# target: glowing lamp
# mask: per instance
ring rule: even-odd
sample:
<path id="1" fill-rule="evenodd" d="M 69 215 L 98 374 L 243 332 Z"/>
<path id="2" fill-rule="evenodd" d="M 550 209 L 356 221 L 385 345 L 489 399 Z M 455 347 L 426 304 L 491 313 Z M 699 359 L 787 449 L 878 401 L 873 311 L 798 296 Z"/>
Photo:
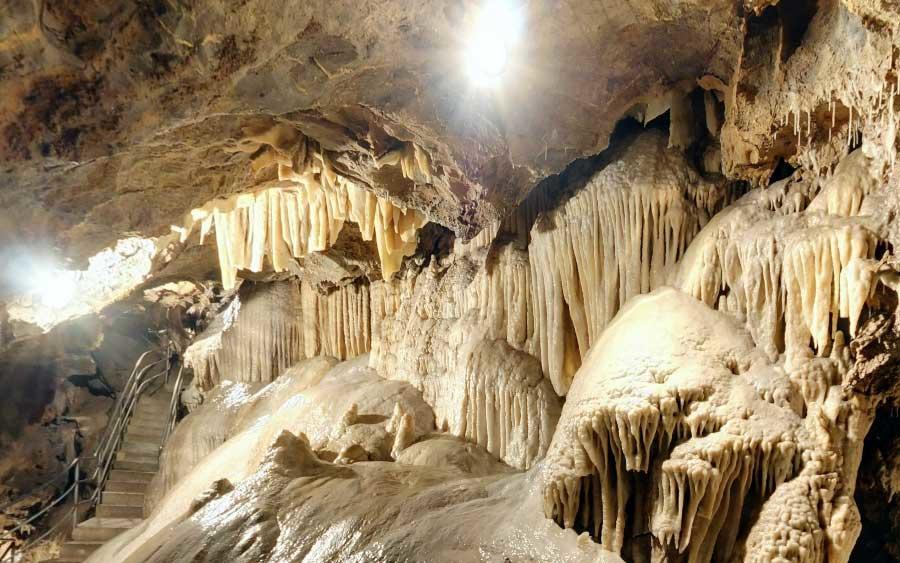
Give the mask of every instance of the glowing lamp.
<path id="1" fill-rule="evenodd" d="M 509 0 L 490 0 L 481 10 L 476 17 L 467 39 L 465 53 L 465 64 L 468 75 L 473 84 L 483 87 L 497 85 L 508 69 L 513 52 L 521 34 L 523 23 L 522 10 Z"/>
<path id="2" fill-rule="evenodd" d="M 35 267 L 31 279 L 31 290 L 44 306 L 54 309 L 62 309 L 73 301 L 76 291 L 76 282 L 71 272 L 49 267 Z"/>

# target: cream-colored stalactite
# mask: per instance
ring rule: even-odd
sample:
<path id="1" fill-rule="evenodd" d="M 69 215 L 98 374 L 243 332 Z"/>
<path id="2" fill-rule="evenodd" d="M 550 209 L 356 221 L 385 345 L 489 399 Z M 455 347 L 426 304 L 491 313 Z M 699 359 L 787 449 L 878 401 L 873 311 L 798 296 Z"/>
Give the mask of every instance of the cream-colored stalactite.
<path id="1" fill-rule="evenodd" d="M 547 457 L 544 497 L 546 515 L 564 526 L 587 530 L 608 550 L 645 555 L 652 546 L 655 560 L 710 561 L 714 555 L 725 560 L 735 550 L 742 513 L 799 472 L 804 432 L 802 421 L 790 403 L 791 385 L 786 375 L 774 368 L 733 320 L 678 291 L 665 288 L 631 301 L 612 322 L 588 355 L 571 388 Z"/>
<path id="2" fill-rule="evenodd" d="M 302 323 L 299 292 L 294 282 L 282 282 L 243 288 L 223 313 L 219 314 L 206 330 L 198 336 L 185 353 L 185 366 L 193 368 L 195 386 L 203 390 L 210 389 L 224 379 L 242 382 L 269 382 L 302 357 L 299 352 L 305 328 Z"/>
<path id="3" fill-rule="evenodd" d="M 433 397 L 438 425 L 448 428 L 451 433 L 483 446 L 489 451 L 513 467 L 528 469 L 547 452 L 559 415 L 560 402 L 548 381 L 543 376 L 538 362 L 531 356 L 513 349 L 503 341 L 476 337 L 466 340 L 461 347 L 455 373 L 429 384 L 435 386 Z"/>
<path id="4" fill-rule="evenodd" d="M 432 167 L 430 157 L 426 151 L 416 144 L 411 142 L 405 142 L 401 147 L 390 151 L 375 159 L 375 164 L 378 169 L 387 166 L 398 166 L 404 177 L 418 183 L 428 183 L 432 181 Z"/>
<path id="5" fill-rule="evenodd" d="M 367 353 L 370 347 L 370 298 L 368 284 L 352 284 L 338 288 L 327 294 L 320 293 L 306 283 L 284 281 L 243 288 L 234 300 L 194 342 L 185 352 L 185 364 L 195 370 L 195 386 L 204 391 L 225 379 L 246 382 L 270 382 L 299 360 L 319 356 L 347 359 Z"/>
<path id="6" fill-rule="evenodd" d="M 836 167 L 833 174 L 826 180 L 820 192 L 808 207 L 810 211 L 819 212 L 846 217 L 859 215 L 864 199 L 882 185 L 880 174 L 875 171 L 875 164 L 861 149 L 857 149 L 841 160 Z"/>
<path id="7" fill-rule="evenodd" d="M 626 300 L 662 285 L 694 236 L 724 198 L 724 193 L 698 178 L 680 154 L 666 149 L 666 140 L 661 134 L 646 133 L 633 141 L 622 158 L 596 174 L 586 186 L 558 208 L 537 221 L 531 232 L 529 255 L 532 272 L 532 303 L 535 319 L 536 353 L 558 393 L 565 394 L 584 355 Z"/>
<path id="8" fill-rule="evenodd" d="M 527 253 L 511 245 L 507 245 L 498 251 L 495 263 L 480 270 L 471 284 L 466 288 L 464 308 L 482 324 L 487 326 L 491 338 L 504 340 L 517 350 L 530 351 L 534 330 L 531 286 L 532 274 Z"/>
<path id="9" fill-rule="evenodd" d="M 821 355 L 827 353 L 838 329 L 838 319 L 848 318 L 851 338 L 855 333 L 864 305 L 873 288 L 875 277 L 870 260 L 876 252 L 877 238 L 866 225 L 864 218 L 842 217 L 817 211 L 828 201 L 827 191 L 822 193 L 804 210 L 808 195 L 799 187 L 782 182 L 764 190 L 752 192 L 714 218 L 697 237 L 687 252 L 676 277 L 676 285 L 713 307 L 728 311 L 745 320 L 757 344 L 773 359 L 784 351 L 792 358 L 804 358 L 810 342 Z M 842 203 L 835 208 L 850 209 Z M 858 202 L 850 206 L 858 209 Z"/>
<path id="10" fill-rule="evenodd" d="M 364 240 L 375 240 L 381 263 L 382 275 L 387 279 L 400 268 L 402 259 L 415 251 L 418 230 L 427 220 L 416 210 L 400 208 L 362 188 L 350 180 L 336 173 L 327 154 L 297 131 L 290 133 L 283 124 L 266 131 L 251 136 L 236 149 L 245 152 L 263 151 L 250 163 L 255 170 L 277 165 L 278 179 L 249 192 L 213 201 L 188 213 L 183 226 L 173 227 L 185 240 L 199 222 L 201 242 L 215 228 L 223 284 L 227 290 L 235 286 L 238 270 L 263 271 L 266 257 L 275 272 L 285 271 L 292 258 L 326 250 L 336 242 L 345 221 L 357 222 Z M 431 179 L 430 158 L 421 148 L 411 145 L 395 158 L 405 172 Z"/>
<path id="11" fill-rule="evenodd" d="M 338 288 L 326 294 L 321 293 L 306 283 L 302 283 L 300 287 L 301 299 L 302 323 L 307 329 L 302 343 L 303 357 L 310 358 L 319 355 L 325 355 L 343 359 L 350 358 L 369 352 L 371 338 L 370 319 L 370 299 L 369 286 L 365 284 L 352 284 Z"/>
<path id="12" fill-rule="evenodd" d="M 529 346 L 529 320 L 527 281 L 530 275 L 526 254 L 510 245 L 498 250 L 495 262 L 489 267 L 479 268 L 466 257 L 459 257 L 444 271 L 432 265 L 393 283 L 376 283 L 373 289 L 372 320 L 373 334 L 372 366 L 385 377 L 409 382 L 422 391 L 425 399 L 434 409 L 439 427 L 457 436 L 479 444 L 511 465 L 524 469 L 534 464 L 546 452 L 559 411 L 559 400 L 536 359 L 517 349 Z"/>

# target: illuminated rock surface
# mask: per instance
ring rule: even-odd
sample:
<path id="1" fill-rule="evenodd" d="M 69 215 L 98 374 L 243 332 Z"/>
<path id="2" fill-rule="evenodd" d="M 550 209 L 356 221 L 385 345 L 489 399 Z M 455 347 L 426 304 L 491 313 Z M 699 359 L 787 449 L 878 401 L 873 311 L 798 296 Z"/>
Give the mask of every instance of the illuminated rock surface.
<path id="1" fill-rule="evenodd" d="M 900 432 L 895 417 L 900 404 L 900 191 L 897 176 L 899 10 L 889 2 L 858 0 L 415 2 L 327 1 L 10 1 L 0 9 L 0 534 L 48 504 L 52 488 L 5 509 L 3 503 L 92 449 L 136 356 L 152 345 L 184 369 L 184 388 L 163 390 L 180 401 L 179 422 L 164 448 L 144 447 L 148 465 L 128 513 L 147 517 L 110 541 L 68 542 L 59 533 L 30 550 L 29 557 L 110 563 L 213 561 L 779 561 L 880 563 L 900 560 Z M 72 506 L 63 502 L 14 541 L 38 536 Z"/>

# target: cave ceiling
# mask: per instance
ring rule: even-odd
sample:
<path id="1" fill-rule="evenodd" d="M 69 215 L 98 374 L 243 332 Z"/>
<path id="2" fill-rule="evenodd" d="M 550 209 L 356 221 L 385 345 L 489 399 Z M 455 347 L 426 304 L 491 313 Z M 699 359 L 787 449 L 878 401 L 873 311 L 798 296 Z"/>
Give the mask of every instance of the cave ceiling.
<path id="1" fill-rule="evenodd" d="M 523 7 L 527 29 L 505 80 L 497 88 L 479 89 L 468 82 L 460 56 L 465 30 L 478 6 L 472 2 L 371 2 L 355 0 L 209 2 L 76 0 L 50 3 L 15 0 L 0 5 L 0 209 L 0 236 L 6 248 L 46 245 L 82 268 L 88 257 L 128 236 L 164 236 L 189 211 L 216 197 L 245 191 L 259 181 L 248 165 L 249 155 L 232 150 L 247 129 L 272 120 L 292 125 L 331 154 L 335 169 L 378 195 L 414 209 L 466 239 L 509 211 L 542 179 L 559 172 L 576 159 L 603 151 L 618 120 L 674 89 L 691 89 L 702 76 L 710 83 L 727 85 L 740 61 L 745 8 L 738 1 L 622 2 L 605 1 L 527 2 Z M 394 170 L 376 168 L 374 159 L 403 143 L 413 143 L 428 152 L 434 173 L 429 183 L 412 183 Z"/>

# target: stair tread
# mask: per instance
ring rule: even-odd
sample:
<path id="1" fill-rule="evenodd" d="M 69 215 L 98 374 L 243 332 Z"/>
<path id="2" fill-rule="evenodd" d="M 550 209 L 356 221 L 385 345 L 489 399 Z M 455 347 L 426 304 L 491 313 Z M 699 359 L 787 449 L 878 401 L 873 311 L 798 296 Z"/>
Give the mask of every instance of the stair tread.
<path id="1" fill-rule="evenodd" d="M 159 432 L 153 431 L 149 432 L 143 431 L 138 431 L 125 434 L 125 440 L 139 440 L 145 442 L 152 443 L 158 446 L 162 441 L 163 430 L 161 428 Z"/>
<path id="2" fill-rule="evenodd" d="M 147 483 L 155 476 L 156 472 L 154 471 L 142 471 L 122 469 L 113 469 L 110 478 L 111 481 L 129 483 Z"/>
<path id="3" fill-rule="evenodd" d="M 78 524 L 78 528 L 100 528 L 125 529 L 130 529 L 141 523 L 144 519 L 140 518 L 129 518 L 107 517 L 94 517 Z"/>
<path id="4" fill-rule="evenodd" d="M 152 472 L 158 471 L 158 464 L 154 463 L 152 464 L 143 462 L 131 461 L 117 460 L 114 465 L 114 469 L 134 470 Z"/>
<path id="5" fill-rule="evenodd" d="M 158 447 L 157 443 L 140 440 L 130 440 L 126 438 L 121 447 L 145 448 L 149 449 Z"/>
<path id="6" fill-rule="evenodd" d="M 67 545 L 82 546 L 90 547 L 91 546 L 98 546 L 103 545 L 104 542 L 100 541 L 76 540 L 68 540 L 64 543 Z"/>
<path id="7" fill-rule="evenodd" d="M 125 480 L 124 477 L 143 478 L 152 477 L 157 472 L 153 471 L 130 470 L 120 469 L 112 469 L 117 472 L 117 476 L 123 478 L 113 478 L 109 480 L 121 481 Z"/>
<path id="8" fill-rule="evenodd" d="M 137 518 L 142 519 L 144 514 L 143 511 L 143 506 L 113 505 L 101 503 L 96 508 L 96 513 L 102 518 Z"/>
<path id="9" fill-rule="evenodd" d="M 117 453 L 118 459 L 125 459 L 135 461 L 156 461 L 158 458 L 158 454 L 154 452 L 155 453 L 145 453 L 141 452 L 125 451 L 119 450 Z"/>

